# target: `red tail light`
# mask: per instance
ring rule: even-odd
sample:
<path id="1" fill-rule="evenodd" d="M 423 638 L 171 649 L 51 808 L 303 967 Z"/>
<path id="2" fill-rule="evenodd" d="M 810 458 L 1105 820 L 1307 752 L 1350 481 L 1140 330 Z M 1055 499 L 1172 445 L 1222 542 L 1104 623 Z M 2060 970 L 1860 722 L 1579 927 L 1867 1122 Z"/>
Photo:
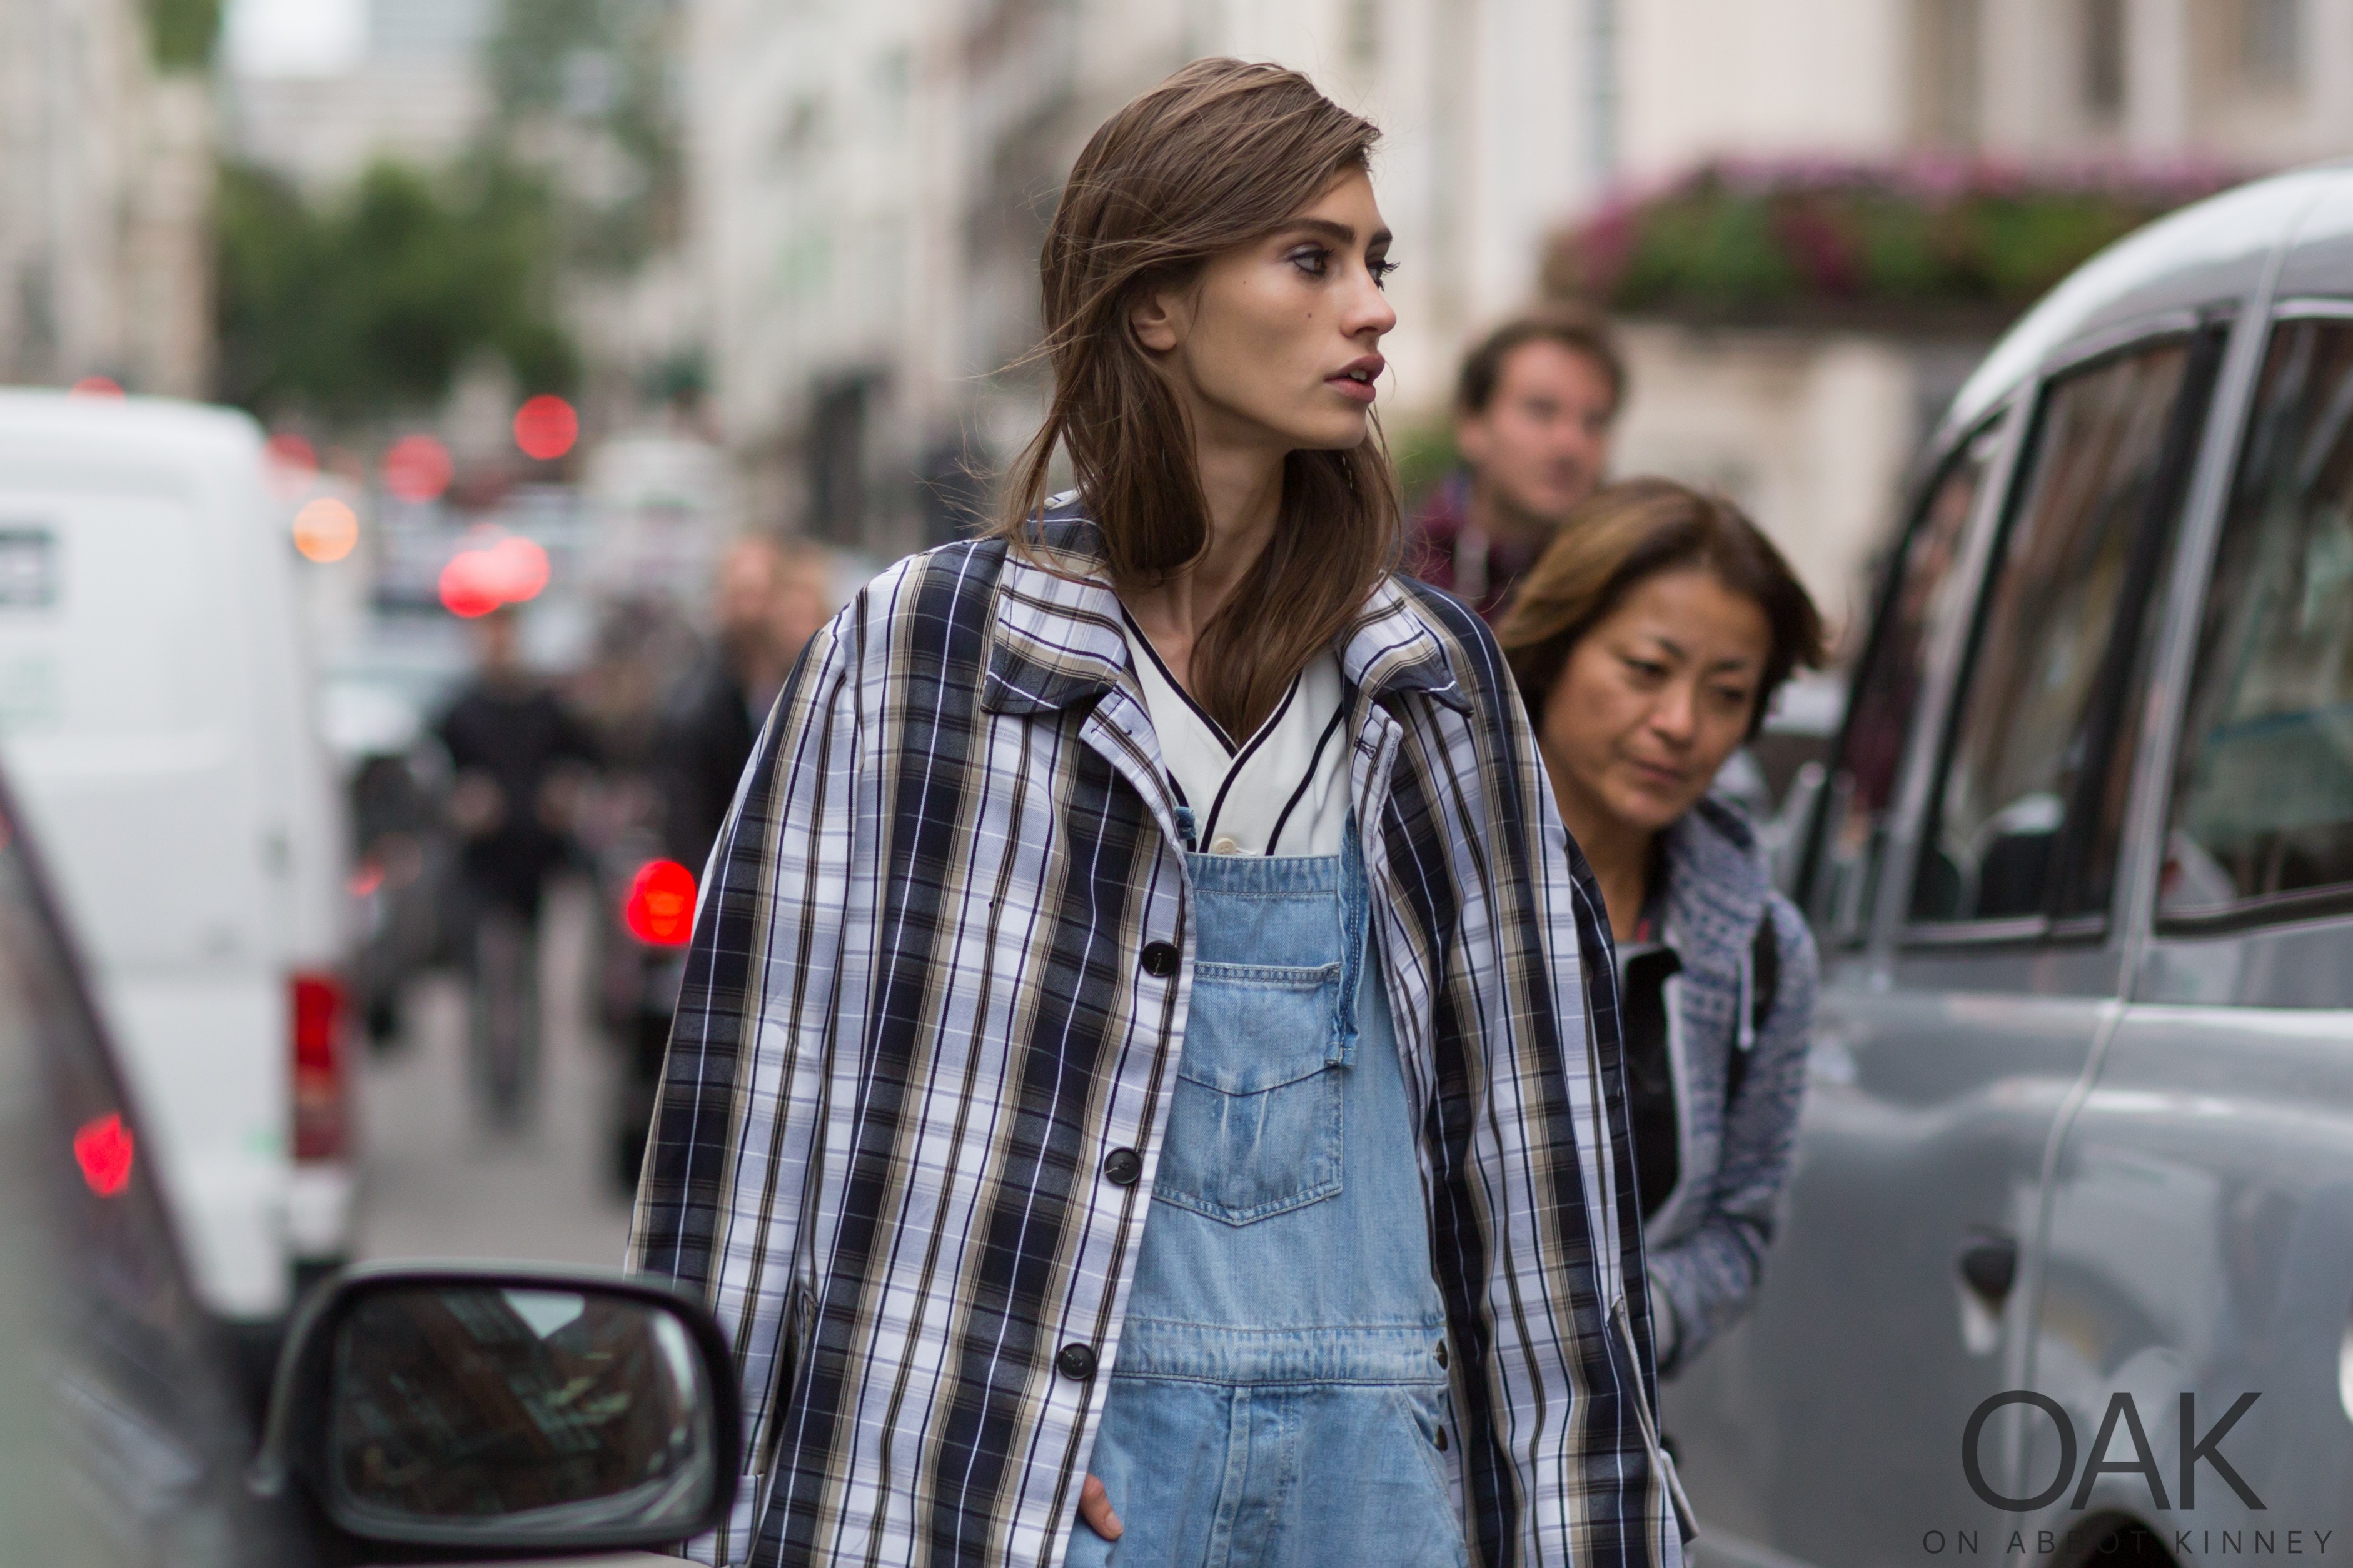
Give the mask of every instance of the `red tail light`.
<path id="1" fill-rule="evenodd" d="M 349 1134 L 343 1040 L 344 991 L 340 981 L 328 973 L 304 973 L 291 976 L 293 1155 L 298 1162 L 341 1159 L 347 1152 Z"/>
<path id="2" fill-rule="evenodd" d="M 623 918 L 628 931 L 639 941 L 656 946 L 680 946 L 691 939 L 697 888 L 693 874 L 676 861 L 659 859 L 645 863 L 633 877 L 624 902 Z"/>
<path id="3" fill-rule="evenodd" d="M 118 1194 L 129 1182 L 134 1156 L 134 1135 L 123 1125 L 120 1113 L 109 1113 L 86 1124 L 74 1134 L 72 1151 L 87 1184 L 95 1194 L 104 1197 Z"/>

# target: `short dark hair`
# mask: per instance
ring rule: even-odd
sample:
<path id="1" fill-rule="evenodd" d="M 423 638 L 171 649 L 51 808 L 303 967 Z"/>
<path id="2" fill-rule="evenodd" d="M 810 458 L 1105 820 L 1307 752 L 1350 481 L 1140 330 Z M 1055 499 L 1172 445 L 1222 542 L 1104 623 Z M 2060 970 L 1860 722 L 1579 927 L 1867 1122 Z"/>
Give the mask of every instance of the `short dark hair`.
<path id="1" fill-rule="evenodd" d="M 1554 305 L 1525 312 L 1499 324 L 1469 352 L 1461 366 L 1455 401 L 1458 414 L 1473 416 L 1483 413 L 1493 401 L 1509 355 L 1532 342 L 1550 342 L 1584 357 L 1599 369 L 1610 384 L 1612 415 L 1623 405 L 1629 375 L 1606 319 L 1598 312 L 1576 306 Z"/>
<path id="2" fill-rule="evenodd" d="M 1495 635 L 1531 715 L 1540 724 L 1545 703 L 1577 643 L 1646 578 L 1693 565 L 1707 570 L 1726 588 L 1755 602 L 1766 616 L 1772 638 L 1750 720 L 1751 736 L 1761 727 L 1775 692 L 1799 667 L 1820 668 L 1825 658 L 1824 628 L 1819 610 L 1783 555 L 1732 501 L 1662 478 L 1640 478 L 1606 487 L 1575 509 L 1523 580 Z"/>

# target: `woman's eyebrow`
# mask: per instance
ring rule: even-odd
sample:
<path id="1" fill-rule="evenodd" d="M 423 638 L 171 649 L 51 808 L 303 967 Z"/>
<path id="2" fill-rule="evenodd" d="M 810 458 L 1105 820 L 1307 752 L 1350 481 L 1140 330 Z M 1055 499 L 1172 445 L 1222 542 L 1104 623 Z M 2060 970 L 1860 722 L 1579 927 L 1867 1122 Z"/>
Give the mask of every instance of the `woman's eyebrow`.
<path id="1" fill-rule="evenodd" d="M 1333 220 L 1311 217 L 1300 217 L 1286 226 L 1289 230 L 1303 230 L 1320 235 L 1342 246 L 1353 245 L 1356 237 L 1355 229 L 1350 226 Z M 1391 231 L 1385 227 L 1375 231 L 1367 248 L 1377 247 L 1390 243 L 1393 237 Z"/>

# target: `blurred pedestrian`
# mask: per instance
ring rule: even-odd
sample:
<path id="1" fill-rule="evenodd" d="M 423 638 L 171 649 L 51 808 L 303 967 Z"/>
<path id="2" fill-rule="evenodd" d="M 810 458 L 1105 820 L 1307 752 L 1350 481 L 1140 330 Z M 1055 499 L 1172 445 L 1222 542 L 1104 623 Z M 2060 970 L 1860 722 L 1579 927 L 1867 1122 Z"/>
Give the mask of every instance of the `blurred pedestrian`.
<path id="1" fill-rule="evenodd" d="M 701 876 L 765 719 L 794 663 L 836 610 L 832 553 L 818 544 L 752 536 L 738 541 L 723 557 L 714 584 L 714 650 L 689 679 L 672 704 L 657 768 L 664 805 L 665 837 L 670 856 Z"/>
<path id="2" fill-rule="evenodd" d="M 475 621 L 477 668 L 435 728 L 453 769 L 448 813 L 462 841 L 459 860 L 471 984 L 470 1038 L 476 1089 L 493 1124 L 511 1127 L 524 1119 L 535 1079 L 540 1024 L 537 988 L 538 923 L 546 884 L 569 857 L 568 829 L 583 771 L 596 762 L 588 735 L 555 694 L 526 668 L 520 652 L 518 612 L 506 605 Z"/>
<path id="3" fill-rule="evenodd" d="M 1581 506 L 1525 577 L 1497 633 L 1535 725 L 1561 816 L 1601 887 L 1620 960 L 1630 1104 L 1662 1373 L 1672 1374 L 1730 1322 L 1757 1289 L 1788 1168 L 1817 991 L 1815 949 L 1799 910 L 1775 889 L 1753 824 L 1709 785 L 1727 759 L 1757 728 L 1776 690 L 1798 666 L 1820 663 L 1823 636 L 1818 610 L 1782 556 L 1731 503 L 1659 479 L 1609 486 Z"/>
<path id="4" fill-rule="evenodd" d="M 1650 1424 L 1648 1326 L 1630 1156 L 1613 1088 L 1614 1024 L 1585 981 L 1608 956 L 1598 896 L 1556 825 L 1533 735 L 1486 626 L 1448 596 L 1390 574 L 1400 524 L 1393 476 L 1370 433 L 1390 244 L 1366 171 L 1376 131 L 1288 69 L 1212 58 L 1192 63 L 1098 129 L 1064 184 L 1040 267 L 1052 399 L 994 533 L 915 555 L 874 582 L 819 635 L 788 683 L 711 865 L 639 1197 L 631 1261 L 702 1293 L 735 1331 L 750 1467 L 733 1521 L 691 1549 L 725 1563 L 1069 1563 L 1248 1561 L 1451 1568 L 1466 1561 L 1680 1568 L 1670 1477 Z M 1059 449 L 1079 488 L 1046 496 Z"/>
<path id="5" fill-rule="evenodd" d="M 1493 622 L 1511 592 L 1573 510 L 1595 491 L 1607 472 L 1611 433 L 1628 388 L 1624 363 L 1606 322 L 1596 313 L 1567 307 L 1551 307 L 1506 321 L 1473 348 L 1461 365 L 1453 414 L 1456 453 L 1461 462 L 1413 520 L 1404 554 L 1409 572 L 1454 595 Z"/>

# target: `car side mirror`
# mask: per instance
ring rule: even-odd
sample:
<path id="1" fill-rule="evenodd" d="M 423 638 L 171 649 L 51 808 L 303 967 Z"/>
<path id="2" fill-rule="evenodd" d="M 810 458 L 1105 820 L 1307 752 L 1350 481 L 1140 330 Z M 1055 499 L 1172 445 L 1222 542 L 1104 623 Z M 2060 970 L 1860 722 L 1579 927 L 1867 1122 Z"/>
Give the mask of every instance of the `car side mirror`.
<path id="1" fill-rule="evenodd" d="M 248 1479 L 258 1495 L 293 1499 L 331 1540 L 330 1557 L 351 1563 L 494 1560 L 662 1546 L 707 1531 L 726 1518 L 738 1472 L 740 1426 L 731 1356 L 708 1311 L 661 1284 L 638 1278 L 508 1268 L 384 1266 L 348 1270 L 313 1294 L 296 1321 L 279 1363 L 262 1448 Z"/>

